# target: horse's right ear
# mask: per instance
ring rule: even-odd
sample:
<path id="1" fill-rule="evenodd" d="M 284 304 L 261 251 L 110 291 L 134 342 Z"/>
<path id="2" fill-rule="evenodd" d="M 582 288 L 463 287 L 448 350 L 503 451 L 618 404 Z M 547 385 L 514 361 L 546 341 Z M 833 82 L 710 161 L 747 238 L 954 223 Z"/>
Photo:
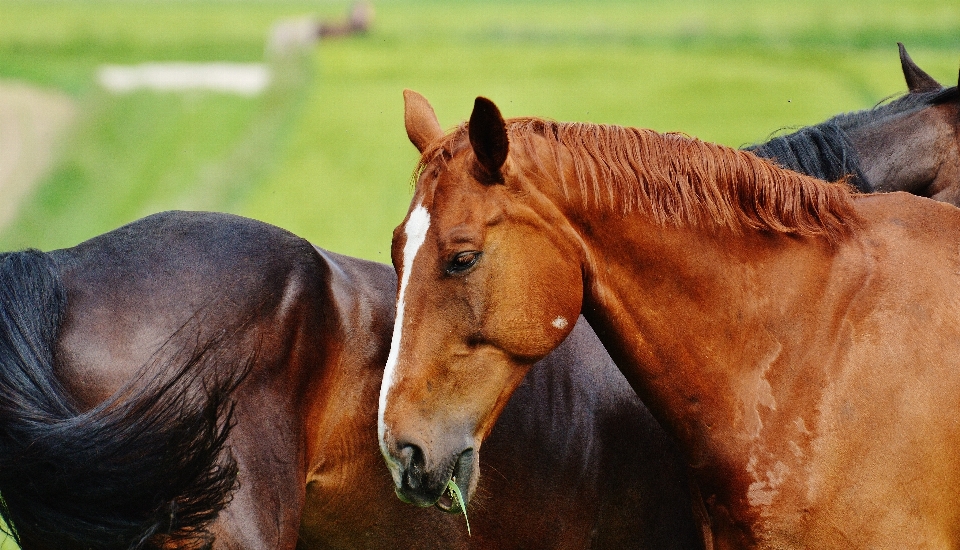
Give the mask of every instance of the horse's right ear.
<path id="1" fill-rule="evenodd" d="M 428 101 L 420 94 L 412 90 L 407 89 L 403 91 L 405 111 L 404 117 L 407 136 L 422 154 L 431 142 L 442 137 L 443 133 L 435 113 Z"/>
<path id="2" fill-rule="evenodd" d="M 898 42 L 901 64 L 905 79 L 910 93 L 916 93 L 925 92 L 938 91 L 943 88 L 937 81 L 917 66 L 909 56 L 903 44 Z"/>

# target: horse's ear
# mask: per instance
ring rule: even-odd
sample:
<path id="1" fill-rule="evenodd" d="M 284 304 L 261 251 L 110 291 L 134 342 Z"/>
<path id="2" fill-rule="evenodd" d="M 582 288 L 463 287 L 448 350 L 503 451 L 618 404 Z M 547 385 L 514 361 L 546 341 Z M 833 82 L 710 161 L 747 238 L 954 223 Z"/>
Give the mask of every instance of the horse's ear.
<path id="1" fill-rule="evenodd" d="M 403 92 L 405 108 L 404 116 L 406 131 L 409 139 L 422 154 L 431 142 L 442 137 L 443 133 L 435 113 L 428 101 L 420 94 L 412 90 L 406 89 Z"/>
<path id="2" fill-rule="evenodd" d="M 914 93 L 923 92 L 938 91 L 943 88 L 939 83 L 915 64 L 908 54 L 903 44 L 898 42 L 899 51 L 902 68 L 909 92 Z"/>
<path id="3" fill-rule="evenodd" d="M 468 126 L 470 143 L 485 175 L 494 182 L 502 182 L 500 170 L 507 158 L 509 143 L 504 120 L 497 106 L 489 99 L 477 96 Z"/>

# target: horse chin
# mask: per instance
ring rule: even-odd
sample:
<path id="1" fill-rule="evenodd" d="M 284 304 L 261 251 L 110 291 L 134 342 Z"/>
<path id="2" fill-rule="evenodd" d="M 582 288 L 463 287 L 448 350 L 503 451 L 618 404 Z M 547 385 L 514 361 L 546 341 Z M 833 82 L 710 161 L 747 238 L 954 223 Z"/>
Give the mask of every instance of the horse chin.
<path id="1" fill-rule="evenodd" d="M 403 502 L 421 507 L 435 507 L 443 511 L 455 514 L 462 513 L 477 483 L 477 453 L 472 449 L 467 449 L 460 454 L 453 465 L 442 469 L 442 473 L 432 476 L 423 472 L 421 466 L 417 475 L 411 479 L 410 470 L 416 472 L 418 468 L 409 468 L 400 476 L 401 482 L 394 487 L 395 494 Z M 451 489 L 451 480 L 456 486 L 458 492 Z"/>
<path id="2" fill-rule="evenodd" d="M 403 502 L 407 504 L 417 504 L 412 500 L 405 496 L 404 492 L 398 487 L 395 487 L 394 490 L 397 497 Z"/>

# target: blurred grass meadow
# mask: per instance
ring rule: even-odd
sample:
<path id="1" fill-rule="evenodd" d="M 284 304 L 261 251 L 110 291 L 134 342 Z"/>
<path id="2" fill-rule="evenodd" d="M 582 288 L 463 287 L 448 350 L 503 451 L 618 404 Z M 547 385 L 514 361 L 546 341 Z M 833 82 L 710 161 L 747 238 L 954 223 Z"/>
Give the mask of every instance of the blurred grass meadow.
<path id="1" fill-rule="evenodd" d="M 350 6 L 347 1 L 253 0 L 0 0 L 0 82 L 21 82 L 61 93 L 76 105 L 77 114 L 48 172 L 31 188 L 15 214 L 0 229 L 0 249 L 67 247 L 150 213 L 168 209 L 224 210 L 277 224 L 333 251 L 388 262 L 391 231 L 407 210 L 416 152 L 404 136 L 401 89 L 414 88 L 430 98 L 443 125 L 449 128 L 468 116 L 474 96 L 484 94 L 498 103 L 506 116 L 537 115 L 558 119 L 614 123 L 682 132 L 735 147 L 764 140 L 780 129 L 816 123 L 837 113 L 867 108 L 904 89 L 895 42 L 903 41 L 918 64 L 945 85 L 956 85 L 960 58 L 960 3 L 955 0 L 808 0 L 666 1 L 383 0 L 374 3 L 376 14 L 370 33 L 321 42 L 301 55 L 272 66 L 275 82 L 263 95 L 248 97 L 211 92 L 138 92 L 117 96 L 98 87 L 95 71 L 103 64 L 133 64 L 159 61 L 262 62 L 267 32 L 277 19 L 307 15 L 341 20 Z"/>
<path id="2" fill-rule="evenodd" d="M 274 67 L 274 85 L 256 98 L 208 92 L 110 94 L 97 86 L 96 69 L 102 64 L 132 64 L 157 61 L 263 62 L 267 30 L 279 18 L 311 15 L 326 19 L 344 18 L 348 1 L 232 0 L 0 0 L 0 81 L 18 81 L 64 92 L 77 103 L 79 113 L 53 165 L 0 233 L 0 249 L 66 247 L 150 213 L 173 208 L 230 211 L 279 225 L 334 251 L 387 262 L 390 236 L 409 204 L 409 178 L 417 157 L 402 128 L 402 88 L 414 88 L 430 98 L 444 127 L 468 117 L 474 96 L 484 94 L 498 102 L 506 116 L 537 115 L 559 119 L 617 123 L 685 133 L 734 146 L 763 141 L 778 129 L 816 123 L 838 112 L 863 109 L 904 88 L 895 43 L 902 40 L 920 66 L 947 85 L 956 84 L 960 55 L 960 4 L 951 0 L 889 0 L 838 2 L 831 0 L 643 1 L 383 0 L 375 3 L 376 16 L 370 33 L 321 42 L 297 59 Z"/>

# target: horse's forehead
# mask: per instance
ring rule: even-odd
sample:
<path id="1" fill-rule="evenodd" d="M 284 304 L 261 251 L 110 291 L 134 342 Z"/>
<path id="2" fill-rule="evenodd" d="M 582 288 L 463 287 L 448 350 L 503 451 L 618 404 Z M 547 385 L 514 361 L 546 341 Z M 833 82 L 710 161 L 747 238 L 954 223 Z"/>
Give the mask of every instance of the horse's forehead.
<path id="1" fill-rule="evenodd" d="M 436 148 L 433 153 L 427 153 L 432 157 L 424 163 L 422 173 L 426 180 L 435 182 L 442 175 L 451 173 L 458 174 L 465 173 L 475 160 L 471 147 L 467 139 L 454 138 Z"/>
<path id="2" fill-rule="evenodd" d="M 419 204 L 427 208 L 438 222 L 448 219 L 455 219 L 482 207 L 489 193 L 487 187 L 475 179 L 471 173 L 469 165 L 461 166 L 456 166 L 448 164 L 428 178 L 422 179 L 412 204 Z"/>

